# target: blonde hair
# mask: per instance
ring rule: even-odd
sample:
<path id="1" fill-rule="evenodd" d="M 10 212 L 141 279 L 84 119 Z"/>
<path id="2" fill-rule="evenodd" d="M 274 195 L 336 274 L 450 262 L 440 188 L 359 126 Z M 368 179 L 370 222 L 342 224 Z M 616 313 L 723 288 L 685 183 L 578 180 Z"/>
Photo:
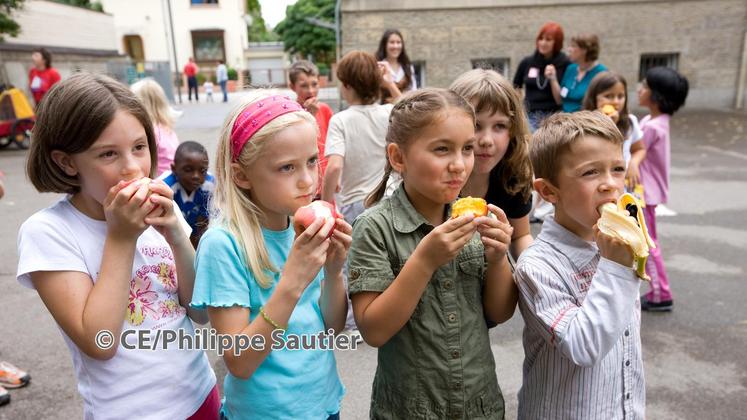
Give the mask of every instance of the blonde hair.
<path id="1" fill-rule="evenodd" d="M 159 124 L 173 129 L 174 121 L 178 114 L 170 106 L 163 89 L 156 81 L 150 78 L 146 78 L 135 83 L 130 88 L 142 102 L 154 124 Z"/>
<path id="2" fill-rule="evenodd" d="M 241 188 L 234 182 L 234 170 L 232 166 L 232 149 L 231 134 L 235 121 L 247 106 L 257 101 L 271 96 L 271 92 L 259 90 L 252 93 L 230 112 L 224 123 L 220 136 L 217 153 L 215 174 L 216 186 L 210 205 L 210 226 L 219 226 L 228 230 L 238 242 L 244 262 L 261 288 L 269 288 L 272 284 L 272 279 L 266 272 L 280 272 L 273 265 L 266 249 L 261 227 L 262 212 L 252 200 L 248 191 Z M 273 137 L 283 130 L 293 125 L 305 122 L 316 126 L 316 120 L 306 110 L 282 115 L 267 123 L 247 141 L 236 162 L 244 168 L 253 164 Z"/>
<path id="3" fill-rule="evenodd" d="M 406 93 L 392 109 L 389 119 L 389 124 L 386 136 L 386 144 L 396 144 L 402 149 L 406 148 L 410 141 L 417 139 L 423 129 L 445 117 L 447 109 L 452 108 L 460 110 L 475 123 L 475 116 L 473 108 L 465 99 L 451 90 L 436 88 L 425 88 Z M 390 162 L 387 158 L 384 176 L 381 182 L 365 200 L 365 206 L 370 207 L 380 201 L 386 190 L 387 182 L 393 169 Z"/>
<path id="4" fill-rule="evenodd" d="M 528 200 L 532 190 L 532 172 L 529 157 L 530 129 L 525 113 L 522 99 L 511 83 L 498 73 L 492 70 L 480 69 L 474 69 L 459 76 L 449 88 L 459 94 L 474 106 L 476 114 L 486 111 L 492 113 L 500 112 L 509 117 L 510 122 L 508 147 L 504 156 L 496 166 L 495 171 L 491 171 L 491 177 L 490 182 L 500 182 L 504 190 L 511 195 L 521 195 L 524 200 Z"/>
<path id="5" fill-rule="evenodd" d="M 554 184 L 561 164 L 560 158 L 570 150 L 570 146 L 577 141 L 588 136 L 593 136 L 610 142 L 621 147 L 624 141 L 622 134 L 613 121 L 608 117 L 600 112 L 594 111 L 581 111 L 570 114 L 566 113 L 555 114 L 545 119 L 539 129 L 534 132 L 530 153 L 531 161 L 537 178 L 545 178 Z"/>

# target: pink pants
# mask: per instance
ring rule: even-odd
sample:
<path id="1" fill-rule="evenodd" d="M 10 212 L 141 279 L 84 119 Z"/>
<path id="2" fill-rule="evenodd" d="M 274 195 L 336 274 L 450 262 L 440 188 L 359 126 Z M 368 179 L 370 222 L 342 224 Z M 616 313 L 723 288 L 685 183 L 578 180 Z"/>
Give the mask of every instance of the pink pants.
<path id="1" fill-rule="evenodd" d="M 651 302 L 658 303 L 663 301 L 672 300 L 672 297 L 667 276 L 660 245 L 657 237 L 656 220 L 655 213 L 656 205 L 647 205 L 643 211 L 649 234 L 656 246 L 656 248 L 650 250 L 650 254 L 646 264 L 646 271 L 651 279 L 651 289 L 646 295 L 646 299 Z"/>

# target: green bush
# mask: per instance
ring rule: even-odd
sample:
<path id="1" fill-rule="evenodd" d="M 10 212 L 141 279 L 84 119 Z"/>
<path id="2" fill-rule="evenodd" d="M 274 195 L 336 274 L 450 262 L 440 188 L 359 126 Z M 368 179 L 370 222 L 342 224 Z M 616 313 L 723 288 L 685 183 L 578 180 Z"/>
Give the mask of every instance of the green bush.
<path id="1" fill-rule="evenodd" d="M 204 73 L 200 72 L 196 74 L 196 78 L 197 80 L 198 86 L 202 86 L 207 78 L 207 77 Z"/>
<path id="2" fill-rule="evenodd" d="M 234 68 L 228 68 L 227 71 L 227 75 L 229 80 L 234 80 L 234 81 L 238 80 L 238 73 L 236 69 Z"/>
<path id="3" fill-rule="evenodd" d="M 317 66 L 319 70 L 319 74 L 322 76 L 329 76 L 330 74 L 330 68 L 328 64 L 326 63 L 317 63 Z"/>

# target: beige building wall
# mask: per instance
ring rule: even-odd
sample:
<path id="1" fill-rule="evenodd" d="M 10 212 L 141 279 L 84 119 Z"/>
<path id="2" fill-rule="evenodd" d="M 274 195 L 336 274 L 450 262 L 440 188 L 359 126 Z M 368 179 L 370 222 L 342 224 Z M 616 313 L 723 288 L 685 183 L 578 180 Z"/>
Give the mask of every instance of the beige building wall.
<path id="1" fill-rule="evenodd" d="M 248 36 L 245 19 L 245 0 L 221 0 L 216 4 L 192 5 L 189 0 L 171 0 L 173 21 L 178 63 L 181 70 L 193 53 L 192 30 L 223 30 L 225 51 L 227 66 L 239 69 L 244 69 L 244 50 L 247 46 Z M 139 35 L 142 39 L 146 61 L 170 61 L 173 67 L 172 44 L 166 0 L 101 0 L 105 11 L 113 15 L 119 53 L 124 53 L 124 35 Z"/>
<path id="2" fill-rule="evenodd" d="M 572 2 L 543 0 L 471 1 L 419 0 L 382 1 L 342 0 L 342 52 L 357 49 L 375 51 L 381 35 L 386 28 L 399 28 L 403 33 L 407 50 L 412 61 L 424 61 L 427 85 L 445 87 L 461 73 L 472 68 L 470 60 L 480 58 L 509 58 L 511 79 L 521 59 L 534 51 L 534 41 L 538 30 L 546 21 L 554 20 L 563 26 L 566 37 L 565 47 L 575 33 L 589 32 L 599 34 L 601 46 L 600 62 L 621 73 L 628 79 L 632 93 L 637 83 L 641 53 L 679 53 L 679 70 L 689 79 L 691 88 L 687 104 L 691 106 L 732 107 L 735 101 L 747 27 L 747 3 L 743 0 L 641 1 L 634 0 L 602 1 L 577 0 Z"/>
<path id="3" fill-rule="evenodd" d="M 9 44 L 20 44 L 67 47 L 73 47 L 81 49 L 108 50 L 117 50 L 116 38 L 112 28 L 114 21 L 112 15 L 43 0 L 26 0 L 21 9 L 13 13 L 13 18 L 22 29 L 21 33 L 16 37 L 5 36 L 5 42 Z"/>

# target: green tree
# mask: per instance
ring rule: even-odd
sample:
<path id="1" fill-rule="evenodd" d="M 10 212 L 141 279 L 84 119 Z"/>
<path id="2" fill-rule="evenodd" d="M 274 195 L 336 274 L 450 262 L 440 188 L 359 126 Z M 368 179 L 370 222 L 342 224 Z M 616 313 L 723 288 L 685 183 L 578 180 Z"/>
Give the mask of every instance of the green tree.
<path id="1" fill-rule="evenodd" d="M 14 9 L 20 9 L 22 6 L 23 0 L 0 0 L 0 42 L 4 41 L 3 34 L 8 34 L 12 37 L 16 37 L 20 31 L 20 25 L 12 19 L 11 14 Z"/>
<path id="2" fill-rule="evenodd" d="M 280 36 L 285 45 L 285 50 L 293 54 L 299 53 L 304 56 L 313 55 L 316 62 L 329 63 L 334 62 L 335 56 L 336 42 L 334 30 L 320 26 L 309 21 L 322 22 L 333 25 L 334 19 L 335 0 L 300 0 L 296 3 L 286 8 L 286 18 L 278 24 L 275 30 Z"/>
<path id="3" fill-rule="evenodd" d="M 89 0 L 54 0 L 56 2 L 84 8 L 100 12 L 103 12 L 103 7 L 101 3 L 96 1 L 92 2 Z"/>
<path id="4" fill-rule="evenodd" d="M 280 38 L 273 31 L 269 30 L 262 16 L 259 0 L 247 0 L 246 5 L 247 14 L 252 17 L 252 23 L 248 27 L 248 40 L 251 42 L 259 42 L 276 41 Z"/>

